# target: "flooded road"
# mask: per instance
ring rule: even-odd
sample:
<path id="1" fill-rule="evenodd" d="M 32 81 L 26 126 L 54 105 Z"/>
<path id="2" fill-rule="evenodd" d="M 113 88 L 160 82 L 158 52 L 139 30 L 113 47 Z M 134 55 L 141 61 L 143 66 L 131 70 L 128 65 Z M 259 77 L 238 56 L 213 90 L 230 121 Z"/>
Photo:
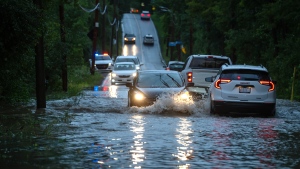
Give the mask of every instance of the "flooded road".
<path id="1" fill-rule="evenodd" d="M 111 168 L 115 169 L 126 168 L 164 168 L 168 169 L 209 168 L 300 168 L 300 103 L 277 99 L 277 115 L 271 118 L 255 117 L 242 117 L 238 116 L 230 117 L 224 117 L 216 115 L 210 115 L 207 109 L 207 101 L 203 100 L 192 104 L 188 103 L 176 103 L 164 98 L 153 105 L 145 108 L 127 108 L 127 88 L 123 86 L 99 86 L 91 90 L 84 91 L 81 96 L 64 100 L 48 101 L 44 112 L 36 112 L 34 106 L 29 107 L 30 112 L 13 115 L 17 118 L 28 118 L 29 120 L 23 127 L 33 127 L 36 131 L 29 133 L 24 133 L 8 137 L 11 131 L 21 130 L 23 124 L 10 126 L 6 124 L 1 124 L 0 155 L 1 168 Z M 11 114 L 3 117 L 12 118 Z M 36 119 L 39 123 L 35 124 Z"/>

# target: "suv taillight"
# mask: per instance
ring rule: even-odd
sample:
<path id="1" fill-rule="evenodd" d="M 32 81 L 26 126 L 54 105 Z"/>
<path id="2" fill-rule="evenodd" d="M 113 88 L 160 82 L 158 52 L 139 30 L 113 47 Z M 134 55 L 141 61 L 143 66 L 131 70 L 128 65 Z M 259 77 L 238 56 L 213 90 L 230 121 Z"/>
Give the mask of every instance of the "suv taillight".
<path id="1" fill-rule="evenodd" d="M 191 72 L 187 72 L 187 80 L 188 82 L 192 82 L 193 80 L 192 79 L 193 77 L 193 73 Z"/>
<path id="2" fill-rule="evenodd" d="M 275 85 L 272 81 L 264 80 L 260 80 L 259 83 L 263 85 L 270 86 L 270 87 L 268 91 L 271 92 L 269 91 L 274 91 L 275 89 Z"/>
<path id="3" fill-rule="evenodd" d="M 232 80 L 226 79 L 218 79 L 215 83 L 214 85 L 216 87 L 214 88 L 221 89 L 220 83 L 221 84 L 228 83 Z"/>

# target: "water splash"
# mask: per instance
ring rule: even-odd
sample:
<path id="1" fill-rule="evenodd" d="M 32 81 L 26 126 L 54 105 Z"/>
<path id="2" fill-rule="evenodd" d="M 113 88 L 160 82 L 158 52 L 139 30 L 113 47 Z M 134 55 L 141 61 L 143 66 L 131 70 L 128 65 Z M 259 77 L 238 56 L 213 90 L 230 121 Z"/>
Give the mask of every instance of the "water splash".
<path id="1" fill-rule="evenodd" d="M 206 100 L 193 100 L 191 97 L 187 98 L 182 98 L 178 95 L 175 95 L 171 93 L 165 93 L 158 97 L 158 98 L 154 104 L 149 106 L 143 107 L 132 107 L 127 111 L 130 113 L 136 113 L 153 114 L 157 114 L 176 115 L 207 115 L 208 113 L 208 101 Z"/>

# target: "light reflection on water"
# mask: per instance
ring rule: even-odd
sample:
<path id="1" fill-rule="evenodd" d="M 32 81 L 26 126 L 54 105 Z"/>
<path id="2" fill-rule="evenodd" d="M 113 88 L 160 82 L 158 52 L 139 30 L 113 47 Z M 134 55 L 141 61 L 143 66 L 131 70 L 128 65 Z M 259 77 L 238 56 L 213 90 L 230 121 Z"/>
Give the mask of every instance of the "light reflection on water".
<path id="1" fill-rule="evenodd" d="M 131 55 L 136 56 L 136 55 L 138 51 L 137 47 L 134 43 L 133 45 L 124 45 L 123 48 L 123 54 L 124 56 L 128 56 Z"/>
<path id="2" fill-rule="evenodd" d="M 140 162 L 143 162 L 145 158 L 145 153 L 143 145 L 144 145 L 143 136 L 145 129 L 144 130 L 144 125 L 143 116 L 139 115 L 134 115 L 133 118 L 130 119 L 131 121 L 130 125 L 131 124 L 130 128 L 131 130 L 134 134 L 133 139 L 134 143 L 132 147 L 131 148 L 130 153 L 132 157 L 132 164 L 134 168 L 141 168 Z"/>
<path id="3" fill-rule="evenodd" d="M 180 120 L 177 125 L 178 125 L 178 128 L 176 129 L 177 133 L 175 136 L 176 139 L 177 137 L 177 141 L 180 146 L 178 147 L 177 148 L 178 154 L 173 154 L 173 156 L 177 157 L 179 161 L 179 168 L 181 169 L 185 169 L 189 168 L 190 164 L 184 162 L 191 159 L 193 159 L 193 147 L 191 147 L 191 145 L 193 142 L 191 137 L 189 136 L 193 133 L 191 127 L 191 121 L 185 118 L 180 118 Z"/>

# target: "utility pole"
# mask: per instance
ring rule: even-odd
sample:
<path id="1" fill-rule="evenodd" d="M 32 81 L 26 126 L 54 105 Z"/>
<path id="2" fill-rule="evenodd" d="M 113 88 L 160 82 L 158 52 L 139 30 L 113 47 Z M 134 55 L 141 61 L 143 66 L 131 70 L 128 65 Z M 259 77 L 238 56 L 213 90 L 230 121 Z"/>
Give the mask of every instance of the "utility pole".
<path id="1" fill-rule="evenodd" d="M 102 16 L 102 26 L 101 24 L 102 28 L 102 53 L 106 51 L 105 49 L 106 43 L 105 43 L 106 41 L 106 37 L 105 39 L 106 35 L 105 37 L 106 31 L 105 26 L 106 26 L 105 22 L 106 18 L 106 11 Z M 106 3 L 105 0 L 103 0 L 103 4 L 102 7 L 103 5 L 102 11 L 106 10 L 105 9 L 105 7 Z"/>
<path id="2" fill-rule="evenodd" d="M 44 43 L 43 34 L 39 37 L 38 42 L 35 47 L 35 54 L 36 52 L 35 59 L 36 78 L 36 93 L 37 109 L 44 108 L 46 108 L 46 102 L 45 83 L 45 79 L 44 60 Z M 33 0 L 33 3 L 42 11 L 42 0 Z M 40 14 L 42 17 L 42 13 L 41 11 Z"/>
<path id="3" fill-rule="evenodd" d="M 63 91 L 67 92 L 68 87 L 67 74 L 67 57 L 65 51 L 62 50 L 61 52 L 62 56 L 62 60 L 63 62 L 61 67 L 62 73 L 62 85 Z M 60 32 L 61 42 L 64 47 L 65 45 L 66 40 L 65 38 L 65 34 L 64 17 L 64 5 L 62 1 L 59 6 L 60 25 Z"/>
<path id="4" fill-rule="evenodd" d="M 112 26 L 111 24 L 111 38 L 110 43 L 111 41 L 110 45 L 111 49 L 110 47 L 110 55 L 112 58 L 113 54 L 113 46 L 114 34 L 115 22 Z M 115 6 L 116 8 L 115 4 L 115 0 L 111 0 L 113 1 L 113 18 L 115 18 Z"/>
<path id="5" fill-rule="evenodd" d="M 91 74 L 94 75 L 95 71 L 95 66 L 94 68 L 95 62 L 95 57 L 97 46 L 97 37 L 99 24 L 98 19 L 99 15 L 99 11 L 100 10 L 96 9 L 95 14 L 94 27 L 93 38 L 93 42 L 92 57 L 92 64 L 90 70 Z M 99 0 L 96 0 L 96 4 L 98 7 L 99 1 Z"/>

